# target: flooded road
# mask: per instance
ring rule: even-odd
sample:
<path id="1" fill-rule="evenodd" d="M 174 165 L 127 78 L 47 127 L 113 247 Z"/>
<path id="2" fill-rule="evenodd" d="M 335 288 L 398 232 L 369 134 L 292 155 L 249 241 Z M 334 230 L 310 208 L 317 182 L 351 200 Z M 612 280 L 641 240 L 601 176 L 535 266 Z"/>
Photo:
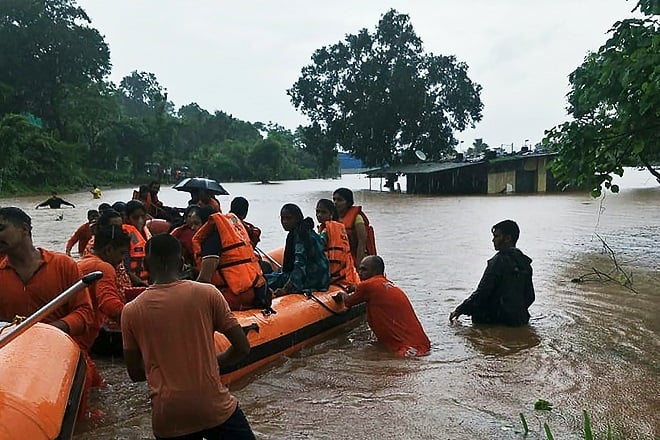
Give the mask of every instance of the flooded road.
<path id="1" fill-rule="evenodd" d="M 283 246 L 285 235 L 277 217 L 283 203 L 297 203 L 312 218 L 317 198 L 331 198 L 332 191 L 342 185 L 353 189 L 375 228 L 379 254 L 385 259 L 387 275 L 407 292 L 434 348 L 430 356 L 412 360 L 396 359 L 375 344 L 366 322 L 272 365 L 232 387 L 259 439 L 523 439 L 519 413 L 524 413 L 531 431 L 527 438 L 545 438 L 541 425 L 547 421 L 557 439 L 581 439 L 582 410 L 589 410 L 595 432 L 603 438 L 608 424 L 625 439 L 655 439 L 660 437 L 660 249 L 660 187 L 645 173 L 629 170 L 620 194 L 592 200 L 587 194 L 569 194 L 426 197 L 368 191 L 369 181 L 361 176 L 346 176 L 341 180 L 288 181 L 280 184 L 222 183 L 231 195 L 221 197 L 223 208 L 228 208 L 232 196 L 244 195 L 251 203 L 247 220 L 262 228 L 262 250 Z M 493 254 L 490 226 L 507 217 L 516 220 L 522 229 L 518 246 L 532 258 L 537 299 L 531 308 L 530 326 L 520 329 L 475 327 L 463 316 L 459 324 L 449 325 L 448 315 L 476 286 L 488 260 Z M 92 396 L 91 405 L 105 410 L 106 418 L 96 424 L 79 424 L 76 439 L 152 439 L 146 385 L 130 383 L 121 359 L 99 359 L 97 363 L 109 386 Z M 61 251 L 69 235 L 85 220 L 86 210 L 99 204 L 87 193 L 61 195 L 77 205 L 77 209 L 33 210 L 42 197 L 0 201 L 5 206 L 12 204 L 25 208 L 33 219 L 35 244 Z M 570 280 L 598 271 L 619 278 L 599 236 L 612 248 L 619 266 L 632 275 L 634 292 L 611 282 L 574 283 Z M 167 205 L 186 206 L 187 194 L 163 188 L 161 198 Z M 129 199 L 132 190 L 105 190 L 101 201 L 110 202 Z M 539 398 L 553 403 L 553 411 L 545 412 L 532 409 Z"/>

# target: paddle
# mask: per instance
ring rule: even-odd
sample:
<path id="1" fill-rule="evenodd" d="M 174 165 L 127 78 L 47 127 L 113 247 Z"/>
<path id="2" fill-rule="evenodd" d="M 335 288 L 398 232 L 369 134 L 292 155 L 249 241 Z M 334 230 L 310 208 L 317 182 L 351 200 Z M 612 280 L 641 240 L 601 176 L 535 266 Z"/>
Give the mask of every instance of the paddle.
<path id="1" fill-rule="evenodd" d="M 88 274 L 67 289 L 35 312 L 18 325 L 14 330 L 9 333 L 4 335 L 0 335 L 0 349 L 15 339 L 47 315 L 60 306 L 72 296 L 99 279 L 103 276 L 101 271 L 96 271 Z"/>

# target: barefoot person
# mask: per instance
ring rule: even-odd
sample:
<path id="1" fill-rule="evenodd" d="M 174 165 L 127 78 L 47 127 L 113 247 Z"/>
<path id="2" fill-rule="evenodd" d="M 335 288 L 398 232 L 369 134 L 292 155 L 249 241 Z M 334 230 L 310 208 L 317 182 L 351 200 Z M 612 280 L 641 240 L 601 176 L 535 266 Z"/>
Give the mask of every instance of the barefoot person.
<path id="1" fill-rule="evenodd" d="M 219 366 L 237 362 L 250 352 L 249 342 L 221 293 L 213 285 L 178 279 L 181 266 L 181 245 L 175 237 L 165 234 L 155 236 L 148 241 L 145 261 L 154 283 L 134 300 L 126 305 L 122 313 L 121 325 L 123 336 L 124 358 L 130 378 L 135 382 L 147 380 L 152 408 L 152 428 L 157 439 L 255 439 L 250 427 L 236 399 L 221 382 Z M 230 348 L 215 357 L 214 332 L 221 332 L 230 342 Z"/>
<path id="2" fill-rule="evenodd" d="M 518 226 L 513 220 L 505 220 L 491 227 L 493 237 L 492 242 L 497 253 L 488 262 L 487 267 L 476 290 L 453 311 L 449 317 L 450 323 L 462 315 L 472 316 L 472 323 L 493 324 L 501 324 L 511 326 L 518 326 L 527 324 L 530 317 L 528 309 L 535 299 L 535 294 L 532 279 L 531 259 L 524 254 L 516 246 L 520 231 Z"/>

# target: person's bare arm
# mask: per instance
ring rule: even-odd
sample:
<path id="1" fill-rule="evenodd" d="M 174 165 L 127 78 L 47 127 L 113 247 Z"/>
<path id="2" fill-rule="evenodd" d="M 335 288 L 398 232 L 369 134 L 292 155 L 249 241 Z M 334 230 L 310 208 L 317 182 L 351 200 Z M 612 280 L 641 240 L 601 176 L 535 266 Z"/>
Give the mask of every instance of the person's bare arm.
<path id="1" fill-rule="evenodd" d="M 205 256 L 202 260 L 201 268 L 197 279 L 198 282 L 207 283 L 211 283 L 212 277 L 217 268 L 219 260 L 219 256 L 209 255 L 210 256 Z"/>
<path id="2" fill-rule="evenodd" d="M 231 344 L 229 348 L 217 356 L 219 366 L 236 363 L 249 354 L 250 350 L 249 342 L 241 326 L 237 325 L 223 332 Z"/>
<path id="3" fill-rule="evenodd" d="M 129 376 L 133 382 L 140 382 L 146 380 L 146 375 L 144 367 L 144 364 L 141 352 L 138 350 L 126 350 L 126 348 L 123 352 L 124 359 Z"/>

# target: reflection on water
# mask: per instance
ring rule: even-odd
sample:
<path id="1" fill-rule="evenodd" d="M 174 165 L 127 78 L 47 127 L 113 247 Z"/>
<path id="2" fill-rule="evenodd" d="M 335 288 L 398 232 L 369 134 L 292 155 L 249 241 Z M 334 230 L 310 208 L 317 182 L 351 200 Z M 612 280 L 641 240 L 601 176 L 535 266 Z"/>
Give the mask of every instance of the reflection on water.
<path id="1" fill-rule="evenodd" d="M 660 311 L 657 238 L 660 231 L 660 188 L 642 174 L 628 173 L 635 189 L 623 185 L 622 193 L 595 200 L 584 194 L 559 194 L 446 197 L 412 196 L 363 190 L 355 194 L 376 229 L 378 249 L 385 261 L 387 275 L 406 291 L 433 345 L 432 355 L 421 359 L 396 359 L 375 343 L 366 323 L 342 332 L 291 357 L 286 357 L 240 383 L 233 390 L 260 439 L 521 439 L 518 412 L 524 412 L 533 432 L 529 438 L 542 438 L 537 421 L 548 421 L 557 439 L 579 439 L 583 408 L 590 411 L 596 431 L 603 433 L 607 422 L 630 438 L 653 439 L 660 435 Z M 476 286 L 492 250 L 490 226 L 507 217 L 516 220 L 521 227 L 520 248 L 532 258 L 537 299 L 531 308 L 531 326 L 522 329 L 473 327 L 467 318 L 457 325 L 449 325 L 448 315 Z M 357 176 L 345 176 L 341 181 L 321 180 L 264 185 L 245 183 L 222 183 L 231 195 L 220 198 L 226 208 L 233 196 L 242 195 L 250 201 L 248 220 L 263 229 L 261 249 L 281 247 L 286 236 L 277 219 L 280 207 L 287 202 L 299 203 L 305 214 L 313 217 L 316 201 L 340 186 L 366 190 L 369 181 Z M 98 359 L 98 365 L 110 386 L 93 395 L 92 404 L 106 411 L 106 418 L 94 426 L 80 425 L 77 439 L 152 439 L 146 385 L 130 383 L 121 359 Z M 85 219 L 86 209 L 97 206 L 88 193 L 62 195 L 78 209 L 33 210 L 40 197 L 1 201 L 3 206 L 16 203 L 33 216 L 35 242 L 62 252 L 67 238 Z M 601 235 L 615 252 L 621 266 L 632 272 L 636 294 L 613 283 L 574 284 L 570 280 L 596 267 L 607 271 L 610 262 L 595 234 Z M 188 196 L 164 187 L 160 197 L 168 205 L 183 206 Z M 131 190 L 104 190 L 102 201 L 110 203 L 130 197 Z M 550 414 L 535 413 L 532 406 L 540 397 L 555 404 Z"/>

